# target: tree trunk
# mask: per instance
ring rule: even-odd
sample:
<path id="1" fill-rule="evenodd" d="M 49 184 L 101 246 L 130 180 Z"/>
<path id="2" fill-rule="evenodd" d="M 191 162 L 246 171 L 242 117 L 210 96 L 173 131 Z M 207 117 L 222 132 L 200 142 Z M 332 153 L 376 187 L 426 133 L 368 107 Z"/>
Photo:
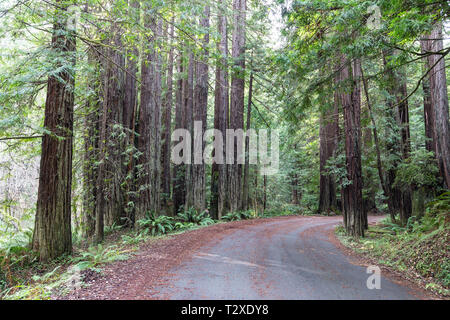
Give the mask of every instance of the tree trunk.
<path id="1" fill-rule="evenodd" d="M 221 131 L 223 146 L 226 146 L 226 135 L 228 112 L 228 85 L 227 58 L 228 54 L 227 33 L 227 22 L 226 17 L 223 13 L 224 9 L 220 7 L 223 5 L 223 1 L 219 1 L 218 32 L 221 38 L 217 49 L 221 57 L 217 62 L 216 71 L 215 98 L 214 129 Z M 227 170 L 227 166 L 224 161 L 222 164 L 212 163 L 211 184 L 211 214 L 214 219 L 220 219 L 224 213 L 226 200 Z M 223 160 L 225 160 L 225 150 L 223 147 Z M 213 150 L 213 158 L 217 151 Z"/>
<path id="2" fill-rule="evenodd" d="M 426 138 L 425 144 L 426 150 L 432 152 L 436 155 L 436 142 L 434 138 L 434 132 L 435 128 L 434 123 L 434 113 L 431 95 L 430 86 L 430 76 L 423 78 L 422 84 L 423 88 L 424 112 L 425 138 Z M 426 54 L 426 53 L 431 51 L 431 41 L 424 38 L 420 40 L 421 46 L 421 50 L 422 54 Z M 429 56 L 423 57 L 424 63 L 423 69 L 424 73 L 428 71 L 432 66 L 430 64 L 431 60 Z"/>
<path id="3" fill-rule="evenodd" d="M 326 173 L 326 164 L 329 159 L 335 155 L 335 151 L 337 147 L 337 139 L 336 135 L 338 132 L 338 105 L 335 100 L 334 108 L 326 112 L 321 115 L 320 126 L 320 188 L 319 213 L 328 213 L 336 209 L 337 205 L 335 180 L 332 175 Z M 337 100 L 336 94 L 334 99 Z"/>
<path id="4" fill-rule="evenodd" d="M 244 170 L 243 193 L 243 199 L 242 210 L 248 210 L 249 204 L 249 177 L 250 173 L 249 172 L 250 168 L 249 163 L 249 138 L 250 137 L 246 136 L 245 141 L 245 163 Z M 252 71 L 250 76 L 249 85 L 248 101 L 247 108 L 246 130 L 247 132 L 250 130 L 251 120 L 251 107 L 252 103 L 253 85 L 253 78 L 254 76 Z"/>
<path id="5" fill-rule="evenodd" d="M 99 112 L 101 107 L 100 98 L 100 85 L 101 81 L 100 72 L 100 55 L 98 54 L 99 48 L 93 47 L 88 50 L 88 62 L 95 67 L 94 75 L 90 77 L 89 87 L 96 95 L 88 99 L 86 106 L 86 115 L 84 121 L 84 130 L 83 135 L 84 143 L 83 166 L 83 215 L 84 231 L 83 236 L 87 239 L 93 239 L 95 233 L 95 229 L 97 194 L 97 189 L 96 185 L 97 181 L 98 170 L 95 164 L 98 160 L 99 136 L 98 137 L 100 117 L 99 119 Z"/>
<path id="6" fill-rule="evenodd" d="M 162 177 L 162 189 L 165 199 L 169 199 L 171 190 L 171 170 L 170 161 L 171 131 L 171 119 L 173 100 L 173 82 L 174 48 L 172 43 L 174 36 L 174 18 L 172 18 L 168 42 L 170 46 L 168 58 L 167 79 L 167 90 L 164 102 L 163 120 L 164 124 L 162 135 L 163 146 L 161 155 L 163 172 Z"/>
<path id="7" fill-rule="evenodd" d="M 180 210 L 182 206 L 184 206 L 186 198 L 185 177 L 186 170 L 184 164 L 178 164 L 174 166 L 173 179 L 173 199 L 174 215 L 176 215 Z M 175 129 L 185 129 L 185 119 L 184 96 L 184 85 L 185 81 L 180 76 L 177 82 L 176 95 L 176 100 Z M 178 71 L 179 75 L 183 74 L 184 70 L 183 65 L 183 61 L 182 52 L 179 52 L 178 65 Z"/>
<path id="8" fill-rule="evenodd" d="M 73 131 L 74 87 L 74 78 L 73 69 L 75 65 L 75 54 L 76 46 L 74 30 L 69 30 L 67 26 L 67 4 L 58 2 L 61 7 L 57 9 L 56 18 L 53 27 L 51 50 L 66 61 L 65 66 L 57 75 L 50 75 L 47 84 L 47 94 L 45 108 L 44 126 L 52 134 L 44 134 L 42 141 L 42 148 L 40 166 L 38 195 L 32 247 L 39 253 L 39 259 L 44 262 L 64 254 L 70 254 L 72 250 L 71 215 L 71 203 Z M 55 69 L 60 68 L 62 63 L 58 63 Z"/>
<path id="9" fill-rule="evenodd" d="M 390 109 L 388 115 L 393 118 L 400 130 L 396 129 L 392 130 L 394 135 L 393 137 L 397 143 L 391 143 L 390 147 L 396 153 L 405 161 L 409 157 L 410 149 L 409 113 L 408 103 L 406 99 L 407 95 L 407 90 L 406 85 L 405 76 L 400 70 L 396 74 L 392 69 L 387 68 L 388 91 L 392 97 L 388 101 L 388 108 Z M 401 189 L 392 186 L 395 179 L 395 172 L 397 165 L 395 162 L 393 167 L 389 173 L 389 184 L 391 187 L 391 193 L 393 196 L 393 203 L 394 209 L 400 213 L 400 220 L 402 224 L 405 224 L 411 215 L 412 206 L 411 191 L 410 185 Z M 386 58 L 389 53 L 385 52 L 384 55 L 384 62 L 387 66 Z M 393 105 L 392 100 L 396 103 Z"/>
<path id="10" fill-rule="evenodd" d="M 106 226 L 110 226 L 114 224 L 118 225 L 122 222 L 120 218 L 124 216 L 124 200 L 125 202 L 124 190 L 122 186 L 125 175 L 123 164 L 123 160 L 122 149 L 125 141 L 119 138 L 124 131 L 123 121 L 124 97 L 124 89 L 125 75 L 123 71 L 125 66 L 125 60 L 123 55 L 119 49 L 122 48 L 121 33 L 118 25 L 114 24 L 111 27 L 111 39 L 109 43 L 110 47 L 104 50 L 106 58 L 104 70 L 104 83 L 103 108 L 105 119 L 104 135 L 105 139 L 104 144 L 105 152 L 102 158 L 104 163 L 102 176 L 105 178 L 102 182 L 104 185 L 100 192 L 99 197 L 103 197 L 106 201 L 104 207 L 98 207 L 103 210 L 104 222 Z"/>
<path id="11" fill-rule="evenodd" d="M 394 214 L 391 218 L 395 221 L 395 215 L 401 211 L 402 205 L 402 192 L 399 188 L 394 186 L 397 167 L 400 161 L 399 160 L 402 156 L 402 148 L 401 133 L 399 129 L 399 114 L 396 107 L 397 88 L 396 79 L 391 67 L 388 66 L 387 58 L 389 54 L 387 51 L 383 51 L 383 62 L 385 67 L 386 81 L 386 91 L 390 94 L 386 101 L 387 106 L 385 116 L 388 125 L 385 125 L 386 147 L 387 154 L 395 156 L 389 158 L 393 159 L 387 165 L 389 168 L 386 174 L 386 183 L 389 188 L 390 200 Z"/>
<path id="12" fill-rule="evenodd" d="M 434 54 L 429 57 L 429 66 L 433 68 L 430 73 L 430 81 L 431 101 L 433 112 L 434 132 L 435 150 L 441 176 L 443 180 L 445 188 L 450 189 L 450 140 L 449 117 L 448 98 L 444 56 L 438 54 Z M 443 50 L 443 44 L 442 23 L 438 21 L 435 25 L 431 33 L 431 43 L 430 47 L 432 52 L 438 52 Z"/>
<path id="13" fill-rule="evenodd" d="M 206 206 L 206 185 L 205 166 L 203 158 L 203 152 L 205 145 L 203 141 L 203 134 L 206 130 L 207 126 L 208 84 L 208 61 L 209 53 L 208 49 L 209 41 L 209 29 L 210 25 L 209 21 L 210 15 L 210 7 L 206 6 L 204 10 L 203 16 L 200 20 L 200 25 L 206 32 L 203 36 L 201 56 L 197 59 L 198 61 L 196 67 L 196 81 L 194 95 L 194 109 L 193 120 L 196 122 L 201 122 L 201 132 L 196 130 L 197 134 L 194 138 L 194 156 L 193 161 L 195 162 L 192 167 L 193 199 L 193 207 L 199 212 L 204 211 Z"/>
<path id="14" fill-rule="evenodd" d="M 155 213 L 159 213 L 160 177 L 160 125 L 161 121 L 160 112 L 161 95 L 160 58 L 156 46 L 156 39 L 152 38 L 149 43 L 148 53 L 143 58 L 141 70 L 141 103 L 139 115 L 138 140 L 138 149 L 142 154 L 139 160 L 141 168 L 138 174 L 139 179 L 138 183 L 139 195 L 136 212 L 136 222 L 144 218 L 146 214 L 151 212 Z M 145 16 L 145 27 L 152 30 L 154 37 L 160 36 L 161 26 L 161 22 L 157 22 L 152 16 Z"/>
<path id="15" fill-rule="evenodd" d="M 377 158 L 377 169 L 380 181 L 383 191 L 384 195 L 387 200 L 388 210 L 392 220 L 395 221 L 395 213 L 392 201 L 390 194 L 390 186 L 386 182 L 385 177 L 384 179 L 385 174 L 383 168 L 381 157 L 380 144 L 378 138 L 378 134 L 375 119 L 373 114 L 371 102 L 368 91 L 368 86 L 362 70 L 361 69 L 361 74 L 362 78 L 363 86 L 366 98 L 369 115 L 372 125 L 373 135 L 374 139 Z"/>
<path id="16" fill-rule="evenodd" d="M 360 61 L 356 60 L 350 64 L 344 57 L 343 62 L 346 65 L 342 68 L 341 81 L 345 82 L 351 79 L 351 91 L 341 94 L 344 114 L 345 146 L 347 174 L 348 183 L 343 186 L 343 203 L 344 225 L 348 234 L 357 237 L 364 236 L 365 223 L 363 206 L 362 187 L 361 149 L 360 107 L 360 91 L 358 83 L 360 76 Z"/>
<path id="17" fill-rule="evenodd" d="M 291 197 L 291 203 L 295 205 L 299 205 L 300 203 L 299 191 L 298 184 L 298 176 L 295 172 L 292 176 L 291 183 L 292 196 Z"/>
<path id="18" fill-rule="evenodd" d="M 246 0 L 233 0 L 233 17 L 234 21 L 233 26 L 232 55 L 234 62 L 234 68 L 232 76 L 231 89 L 230 122 L 230 128 L 235 130 L 239 129 L 243 129 L 244 125 L 244 101 L 245 79 L 245 31 L 246 9 Z M 237 151 L 243 146 L 239 146 L 235 139 L 234 146 L 234 162 L 231 167 L 230 186 L 230 209 L 232 212 L 242 209 L 242 164 L 238 164 L 239 160 L 238 155 L 242 155 L 242 150 Z"/>
<path id="19" fill-rule="evenodd" d="M 185 125 L 186 130 L 190 133 L 191 142 L 191 146 L 193 146 L 193 118 L 193 111 L 194 81 L 194 70 L 195 62 L 194 55 L 191 49 L 190 49 L 188 65 L 188 76 L 185 80 L 185 89 L 184 94 L 186 122 Z M 193 176 L 193 154 L 194 148 L 191 148 L 191 154 L 188 156 L 190 160 L 190 164 L 186 164 L 186 198 L 185 209 L 191 208 L 194 203 Z"/>
<path id="20" fill-rule="evenodd" d="M 264 174 L 263 177 L 263 210 L 266 211 L 267 205 L 267 175 Z"/>
<path id="21" fill-rule="evenodd" d="M 134 161 L 135 134 L 137 106 L 137 75 L 138 71 L 137 62 L 139 59 L 139 51 L 136 43 L 129 51 L 127 55 L 124 96 L 123 113 L 123 125 L 126 132 L 127 139 L 125 141 L 123 150 L 130 150 L 124 157 L 125 184 L 124 189 L 125 196 L 123 217 L 127 226 L 133 226 L 134 220 L 134 203 L 136 200 L 134 196 L 136 190 L 135 185 L 135 179 L 134 170 L 135 166 Z M 129 13 L 134 19 L 139 20 L 139 13 L 140 5 L 139 1 L 131 0 L 130 3 Z"/>
<path id="22" fill-rule="evenodd" d="M 407 90 L 405 78 L 402 74 L 401 77 L 398 81 L 399 85 L 398 92 L 399 93 L 398 98 L 399 103 L 398 107 L 399 119 L 401 130 L 401 136 L 402 158 L 404 162 L 409 157 L 410 153 L 410 140 L 409 117 L 409 112 L 408 101 L 404 99 L 407 97 Z M 406 225 L 410 216 L 412 212 L 412 199 L 411 197 L 412 191 L 410 186 L 406 186 L 402 192 L 402 203 L 400 211 L 400 219 L 403 225 Z"/>

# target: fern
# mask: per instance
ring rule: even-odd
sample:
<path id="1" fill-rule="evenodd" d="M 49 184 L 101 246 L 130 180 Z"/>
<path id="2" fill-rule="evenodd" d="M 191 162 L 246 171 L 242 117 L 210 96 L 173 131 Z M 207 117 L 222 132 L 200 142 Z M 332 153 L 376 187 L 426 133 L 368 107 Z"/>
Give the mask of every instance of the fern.
<path id="1" fill-rule="evenodd" d="M 194 208 L 190 208 L 187 210 L 185 210 L 179 213 L 178 214 L 178 218 L 184 222 L 189 223 L 193 223 L 199 225 L 205 226 L 207 225 L 214 224 L 214 220 L 210 217 L 208 211 L 198 212 Z"/>
<path id="2" fill-rule="evenodd" d="M 172 217 L 164 216 L 157 216 L 153 213 L 147 213 L 146 218 L 138 221 L 138 223 L 142 228 L 150 230 L 151 235 L 153 236 L 166 234 L 174 230 L 174 222 Z"/>
<path id="3" fill-rule="evenodd" d="M 77 267 L 81 270 L 98 267 L 98 265 L 116 261 L 125 260 L 129 258 L 129 255 L 126 254 L 127 251 L 118 249 L 116 245 L 113 245 L 106 248 L 103 247 L 101 243 L 96 246 L 91 247 L 86 251 L 81 253 L 81 256 L 76 258 L 71 261 L 77 262 Z"/>

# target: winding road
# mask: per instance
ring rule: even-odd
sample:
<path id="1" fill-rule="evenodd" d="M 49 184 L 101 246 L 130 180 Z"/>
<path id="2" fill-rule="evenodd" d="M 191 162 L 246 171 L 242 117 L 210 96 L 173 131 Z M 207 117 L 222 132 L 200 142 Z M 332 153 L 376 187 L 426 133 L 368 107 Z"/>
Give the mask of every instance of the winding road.
<path id="1" fill-rule="evenodd" d="M 157 288 L 158 294 L 153 298 L 174 299 L 231 299 L 235 300 L 246 299 L 256 300 L 261 299 L 283 299 L 287 300 L 314 299 L 418 299 L 413 290 L 381 275 L 381 289 L 368 289 L 366 283 L 370 274 L 366 273 L 366 267 L 357 264 L 339 248 L 332 233 L 336 225 L 341 221 L 342 217 L 315 217 L 295 217 L 270 221 L 241 228 L 226 236 L 212 246 L 201 247 L 187 260 L 173 270 L 164 285 Z"/>
<path id="2" fill-rule="evenodd" d="M 91 272 L 83 275 L 83 281 L 87 284 L 63 297 L 53 297 L 57 299 L 88 299 L 103 300 L 130 299 L 223 300 L 253 300 L 268 299 L 272 300 L 367 299 L 416 299 L 431 298 L 424 291 L 384 269 L 381 273 L 381 289 L 368 289 L 367 280 L 372 275 L 366 272 L 367 263 L 341 246 L 334 234 L 335 226 L 342 222 L 342 217 L 307 216 L 294 216 L 240 221 L 220 224 L 152 240 L 142 245 L 136 255 L 125 261 L 119 261 L 105 266 L 101 275 Z M 369 217 L 369 222 L 376 222 L 381 217 Z"/>

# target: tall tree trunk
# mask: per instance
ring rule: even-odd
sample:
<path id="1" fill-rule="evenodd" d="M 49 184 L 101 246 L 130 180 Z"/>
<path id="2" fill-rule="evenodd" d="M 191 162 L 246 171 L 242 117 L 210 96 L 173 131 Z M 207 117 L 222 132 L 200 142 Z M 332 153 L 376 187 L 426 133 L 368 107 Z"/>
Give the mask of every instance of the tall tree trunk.
<path id="1" fill-rule="evenodd" d="M 191 48 L 189 53 L 188 70 L 188 76 L 185 80 L 185 88 L 184 93 L 186 124 L 185 122 L 185 127 L 190 134 L 191 142 L 191 146 L 193 146 L 193 118 L 193 107 L 194 85 L 194 72 L 195 60 L 194 55 Z M 194 203 L 193 176 L 193 154 L 194 148 L 191 148 L 191 154 L 187 156 L 190 158 L 190 164 L 186 164 L 186 199 L 185 208 L 187 209 L 192 207 Z"/>
<path id="2" fill-rule="evenodd" d="M 248 210 L 249 204 L 249 172 L 250 168 L 249 163 L 249 138 L 250 137 L 246 136 L 245 141 L 245 163 L 244 170 L 243 193 L 243 197 L 242 210 Z M 251 121 L 251 107 L 252 103 L 253 85 L 253 79 L 254 75 L 252 70 L 250 77 L 249 84 L 248 99 L 247 110 L 246 129 L 247 133 L 250 129 Z"/>
<path id="3" fill-rule="evenodd" d="M 386 91 L 390 94 L 386 101 L 387 106 L 385 114 L 385 118 L 387 122 L 385 126 L 386 148 L 387 153 L 391 155 L 395 155 L 395 157 L 389 157 L 393 159 L 386 163 L 388 168 L 386 175 L 386 183 L 389 188 L 390 200 L 391 201 L 394 214 L 391 218 L 395 221 L 395 214 L 399 213 L 401 211 L 402 203 L 402 192 L 399 188 L 394 186 L 396 175 L 397 166 L 402 155 L 401 140 L 401 134 L 399 128 L 399 122 L 398 113 L 396 107 L 397 100 L 394 98 L 397 96 L 395 78 L 393 71 L 388 64 L 387 57 L 389 56 L 389 52 L 383 50 L 383 61 L 385 69 Z"/>
<path id="4" fill-rule="evenodd" d="M 404 75 L 401 75 L 401 78 L 399 79 L 398 98 L 399 105 L 398 106 L 398 116 L 400 124 L 401 130 L 401 136 L 402 158 L 404 162 L 409 157 L 410 153 L 410 140 L 409 117 L 409 112 L 408 101 L 406 100 L 407 94 L 407 90 L 406 83 Z M 406 186 L 402 192 L 402 204 L 400 212 L 400 220 L 405 226 L 412 212 L 412 191 L 410 186 Z"/>
<path id="5" fill-rule="evenodd" d="M 436 142 L 434 136 L 435 125 L 434 124 L 434 113 L 431 95 L 430 84 L 430 76 L 423 78 L 422 84 L 423 88 L 424 112 L 425 136 L 426 139 L 425 144 L 426 150 L 432 152 L 436 155 Z M 421 50 L 422 54 L 426 54 L 427 52 L 431 52 L 431 41 L 426 38 L 422 38 L 420 41 L 421 45 Z M 431 60 L 429 56 L 425 56 L 423 59 L 424 61 L 424 65 L 423 69 L 424 73 L 428 71 L 432 66 L 430 64 Z"/>
<path id="6" fill-rule="evenodd" d="M 136 129 L 137 98 L 137 75 L 138 71 L 137 62 L 139 59 L 139 54 L 138 45 L 134 44 L 132 48 L 128 50 L 126 64 L 125 87 L 124 92 L 123 115 L 123 125 L 126 132 L 127 138 L 124 144 L 124 150 L 131 150 L 124 155 L 125 160 L 123 162 L 125 166 L 124 170 L 125 174 L 124 201 L 124 213 L 123 217 L 126 221 L 126 225 L 132 226 L 134 221 L 134 205 L 130 205 L 136 201 L 134 195 L 136 190 L 135 186 L 134 165 L 135 129 Z M 137 21 L 139 21 L 139 15 L 140 3 L 136 0 L 129 0 L 129 14 Z"/>
<path id="7" fill-rule="evenodd" d="M 217 49 L 221 57 L 217 62 L 216 71 L 215 96 L 214 129 L 219 130 L 222 135 L 223 146 L 226 146 L 226 135 L 228 112 L 228 85 L 227 58 L 228 54 L 227 33 L 227 20 L 224 14 L 223 1 L 219 1 L 218 31 L 220 38 Z M 226 201 L 227 171 L 227 166 L 225 163 L 225 148 L 222 149 L 224 162 L 220 164 L 214 162 L 212 165 L 211 182 L 211 214 L 213 218 L 220 219 L 224 213 Z M 213 158 L 217 151 L 214 149 Z"/>
<path id="8" fill-rule="evenodd" d="M 167 90 L 164 102 L 163 120 L 164 124 L 162 135 L 163 146 L 161 155 L 163 172 L 162 177 L 162 189 L 166 199 L 170 198 L 171 186 L 171 174 L 170 157 L 171 135 L 171 120 L 173 100 L 173 78 L 174 56 L 174 48 L 172 43 L 174 36 L 174 18 L 172 18 L 171 23 L 168 42 L 170 46 L 168 58 L 167 79 Z"/>
<path id="9" fill-rule="evenodd" d="M 232 55 L 234 62 L 234 68 L 232 76 L 231 89 L 230 122 L 230 128 L 235 130 L 244 128 L 244 101 L 245 79 L 245 31 L 246 9 L 246 0 L 233 0 L 233 17 L 234 21 L 233 26 Z M 232 173 L 230 177 L 230 209 L 232 212 L 241 209 L 242 205 L 242 164 L 238 164 L 239 160 L 238 155 L 242 155 L 242 150 L 235 139 L 234 146 L 234 162 L 232 165 Z"/>
<path id="10" fill-rule="evenodd" d="M 265 211 L 267 208 L 267 175 L 264 174 L 263 177 L 263 210 Z"/>
<path id="11" fill-rule="evenodd" d="M 373 135 L 375 144 L 377 159 L 377 168 L 378 174 L 383 191 L 384 195 L 387 200 L 388 210 L 392 220 L 395 221 L 395 213 L 392 201 L 390 194 L 390 186 L 386 182 L 381 157 L 381 153 L 380 144 L 378 138 L 378 134 L 375 119 L 373 113 L 371 102 L 369 95 L 367 81 L 361 69 L 361 74 L 362 78 L 363 86 L 366 98 L 369 115 L 372 125 Z"/>
<path id="12" fill-rule="evenodd" d="M 174 166 L 173 179 L 173 201 L 174 215 L 176 215 L 180 210 L 182 206 L 184 206 L 186 198 L 185 177 L 186 170 L 184 164 L 178 164 Z M 175 125 L 175 129 L 185 129 L 185 119 L 184 96 L 184 86 L 185 80 L 181 77 L 179 77 L 177 82 L 176 95 Z M 184 72 L 182 52 L 179 52 L 178 65 L 178 73 L 180 76 Z"/>
<path id="13" fill-rule="evenodd" d="M 399 129 L 392 129 L 393 137 L 395 142 L 391 142 L 389 146 L 396 153 L 405 161 L 409 157 L 410 149 L 409 113 L 408 109 L 406 81 L 403 72 L 399 71 L 395 72 L 392 68 L 387 68 L 388 91 L 391 96 L 388 101 L 388 112 L 388 116 L 393 118 Z M 400 213 L 400 222 L 405 225 L 411 214 L 412 208 L 411 189 L 409 186 L 401 189 L 392 186 L 395 179 L 395 171 L 398 163 L 394 163 L 388 175 L 388 179 L 391 189 L 391 193 L 393 197 L 393 203 L 394 209 Z M 384 51 L 384 62 L 387 66 L 387 59 L 390 53 Z"/>
<path id="14" fill-rule="evenodd" d="M 203 16 L 200 20 L 200 25 L 206 32 L 203 36 L 201 56 L 197 59 L 198 61 L 196 67 L 196 80 L 194 96 L 194 109 L 193 120 L 196 122 L 201 122 L 201 132 L 196 129 L 197 135 L 194 136 L 194 155 L 193 159 L 194 163 L 192 167 L 193 172 L 192 173 L 193 207 L 199 212 L 205 211 L 206 201 L 206 185 L 205 166 L 203 158 L 203 151 L 205 145 L 203 141 L 203 134 L 206 130 L 208 97 L 208 61 L 209 53 L 208 49 L 209 41 L 209 30 L 210 24 L 209 20 L 210 16 L 210 7 L 206 6 L 204 10 Z M 197 147 L 201 147 L 200 151 Z"/>
<path id="15" fill-rule="evenodd" d="M 111 39 L 105 52 L 106 59 L 104 69 L 103 111 L 105 119 L 104 134 L 105 139 L 104 144 L 105 151 L 101 159 L 104 163 L 102 170 L 103 179 L 102 183 L 104 186 L 100 191 L 99 197 L 106 199 L 104 206 L 97 209 L 103 209 L 104 222 L 106 226 L 110 226 L 114 224 L 121 224 L 121 219 L 124 215 L 124 190 L 122 186 L 125 174 L 123 166 L 123 162 L 122 149 L 125 141 L 118 138 L 124 132 L 123 123 L 124 84 L 125 80 L 125 75 L 123 71 L 125 66 L 125 60 L 123 55 L 119 49 L 122 48 L 121 31 L 117 24 L 111 25 Z"/>
<path id="16" fill-rule="evenodd" d="M 448 97 L 447 88 L 444 56 L 440 54 L 433 54 L 429 56 L 429 65 L 432 69 L 429 76 L 432 110 L 434 126 L 434 133 L 435 151 L 438 162 L 440 173 L 446 188 L 450 190 L 450 140 L 449 117 Z M 432 31 L 430 37 L 430 47 L 432 52 L 439 52 L 443 50 L 443 45 L 442 22 L 437 22 Z"/>
<path id="17" fill-rule="evenodd" d="M 161 23 L 156 21 L 156 19 L 147 15 L 145 18 L 145 27 L 153 31 L 153 38 L 148 41 L 149 45 L 146 49 L 147 53 L 143 57 L 141 70 L 141 103 L 139 115 L 138 137 L 138 149 L 142 154 L 139 160 L 141 168 L 138 174 L 139 179 L 138 183 L 138 187 L 140 191 L 136 212 L 136 222 L 145 217 L 146 213 L 159 213 L 160 174 L 159 170 L 160 162 L 160 110 L 161 94 L 160 59 L 156 46 L 156 38 L 160 33 L 161 27 Z"/>
<path id="18" fill-rule="evenodd" d="M 343 203 L 344 225 L 348 234 L 357 237 L 364 236 L 365 223 L 363 206 L 362 187 L 361 148 L 360 108 L 360 91 L 358 83 L 360 76 L 360 61 L 356 59 L 351 63 L 347 61 L 344 57 L 341 78 L 343 82 L 351 81 L 351 91 L 341 94 L 344 114 L 345 146 L 346 158 L 347 178 L 349 182 L 343 186 Z"/>
<path id="19" fill-rule="evenodd" d="M 91 65 L 95 66 L 94 74 L 90 77 L 89 86 L 92 91 L 96 93 L 94 96 L 88 98 L 86 106 L 86 115 L 84 121 L 84 130 L 83 135 L 84 143 L 83 166 L 83 210 L 84 238 L 92 240 L 95 234 L 95 229 L 97 194 L 97 189 L 96 185 L 97 181 L 98 170 L 95 164 L 98 160 L 99 136 L 98 137 L 100 119 L 99 114 L 101 106 L 100 98 L 101 94 L 101 78 L 99 47 L 91 47 L 88 52 L 88 60 Z"/>
<path id="20" fill-rule="evenodd" d="M 35 225 L 33 236 L 33 249 L 38 252 L 40 261 L 47 261 L 66 253 L 70 254 L 72 250 L 71 215 L 71 204 L 73 125 L 74 93 L 74 73 L 76 44 L 74 30 L 70 30 L 67 26 L 67 3 L 56 2 L 61 6 L 57 9 L 53 30 L 51 49 L 64 63 L 64 68 L 55 75 L 50 75 L 47 84 L 47 94 L 45 108 L 44 126 L 52 134 L 44 134 L 42 142 L 42 148 L 40 166 L 38 195 L 36 212 Z M 61 68 L 63 63 L 59 62 L 55 69 Z"/>
<path id="21" fill-rule="evenodd" d="M 326 166 L 328 160 L 335 155 L 335 151 L 337 147 L 338 121 L 338 106 L 337 95 L 334 95 L 335 101 L 334 108 L 325 112 L 321 115 L 319 137 L 320 135 L 320 184 L 319 213 L 329 213 L 337 208 L 336 189 L 334 177 L 326 172 L 327 171 Z"/>
<path id="22" fill-rule="evenodd" d="M 151 188 L 152 196 L 152 209 L 155 213 L 159 214 L 161 206 L 161 114 L 162 80 L 161 71 L 162 73 L 162 60 L 161 51 L 157 44 L 159 42 L 155 42 L 154 47 L 154 82 L 154 93 L 155 101 L 152 119 L 152 131 L 151 152 L 153 160 L 152 165 L 151 178 L 152 184 Z M 157 39 L 162 36 L 163 20 L 159 18 L 154 27 L 154 33 Z"/>
<path id="23" fill-rule="evenodd" d="M 295 205 L 299 205 L 300 203 L 299 190 L 298 181 L 298 177 L 297 173 L 295 173 L 292 175 L 291 184 L 291 189 L 292 193 L 291 198 L 291 203 Z"/>

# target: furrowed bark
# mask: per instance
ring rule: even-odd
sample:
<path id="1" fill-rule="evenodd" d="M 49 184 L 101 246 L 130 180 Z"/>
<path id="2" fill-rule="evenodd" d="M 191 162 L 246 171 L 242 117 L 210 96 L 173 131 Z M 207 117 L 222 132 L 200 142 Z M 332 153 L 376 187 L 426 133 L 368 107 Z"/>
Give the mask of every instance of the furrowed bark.
<path id="1" fill-rule="evenodd" d="M 44 134 L 42 141 L 42 149 L 40 166 L 38 196 L 32 246 L 38 253 L 40 261 L 44 262 L 64 254 L 70 254 L 72 250 L 71 210 L 72 163 L 73 141 L 74 78 L 75 55 L 76 45 L 74 30 L 69 30 L 67 26 L 67 4 L 61 4 L 57 1 L 62 6 L 57 9 L 53 30 L 51 50 L 66 62 L 66 66 L 56 76 L 52 75 L 48 77 L 44 125 L 51 134 Z"/>
<path id="2" fill-rule="evenodd" d="M 360 110 L 360 93 L 359 86 L 357 82 L 360 75 L 360 62 L 356 60 L 350 63 L 344 57 L 342 61 L 344 66 L 341 72 L 341 80 L 345 82 L 350 80 L 351 84 L 351 91 L 342 93 L 341 97 L 344 114 L 345 146 L 347 174 L 348 183 L 343 188 L 343 204 L 344 224 L 347 234 L 352 236 L 359 237 L 364 236 L 365 223 L 362 194 L 361 148 Z"/>
<path id="3" fill-rule="evenodd" d="M 233 0 L 234 21 L 233 25 L 232 56 L 234 61 L 234 65 L 231 84 L 230 124 L 230 128 L 235 130 L 239 129 L 243 129 L 244 125 L 244 101 L 245 79 L 245 36 L 246 0 Z M 234 162 L 231 166 L 230 186 L 229 196 L 230 194 L 230 210 L 233 212 L 241 209 L 242 205 L 242 164 L 238 164 L 238 147 L 239 153 L 242 157 L 242 146 L 239 146 L 235 139 L 234 146 Z"/>
<path id="4" fill-rule="evenodd" d="M 205 211 L 206 205 L 206 186 L 205 165 L 203 159 L 203 152 L 205 145 L 203 141 L 203 134 L 206 130 L 208 95 L 208 61 L 209 53 L 208 49 L 209 41 L 209 30 L 203 36 L 201 56 L 197 59 L 198 61 L 196 67 L 196 81 L 194 95 L 194 109 L 193 120 L 201 122 L 201 132 L 197 131 L 197 134 L 194 138 L 194 156 L 193 160 L 195 162 L 192 167 L 192 179 L 193 201 L 193 207 L 199 212 Z M 206 6 L 203 13 L 203 16 L 200 20 L 200 25 L 203 29 L 208 30 L 210 25 L 209 21 L 210 15 L 210 7 Z M 196 150 L 196 145 L 201 146 L 201 150 Z M 201 158 L 199 159 L 195 159 L 195 155 Z M 200 164 L 196 163 L 200 160 Z"/>
<path id="5" fill-rule="evenodd" d="M 216 68 L 215 97 L 214 128 L 220 131 L 224 147 L 226 144 L 226 135 L 228 112 L 228 85 L 227 58 L 228 54 L 227 35 L 227 22 L 226 17 L 223 13 L 223 1 L 219 1 L 218 32 L 220 35 L 220 41 L 217 45 L 217 49 L 221 56 L 217 63 Z M 225 162 L 225 148 L 222 149 L 224 163 L 220 164 L 212 163 L 211 184 L 211 214 L 214 219 L 220 219 L 224 213 L 226 201 L 226 191 L 228 172 Z M 217 151 L 213 149 L 213 158 Z"/>

